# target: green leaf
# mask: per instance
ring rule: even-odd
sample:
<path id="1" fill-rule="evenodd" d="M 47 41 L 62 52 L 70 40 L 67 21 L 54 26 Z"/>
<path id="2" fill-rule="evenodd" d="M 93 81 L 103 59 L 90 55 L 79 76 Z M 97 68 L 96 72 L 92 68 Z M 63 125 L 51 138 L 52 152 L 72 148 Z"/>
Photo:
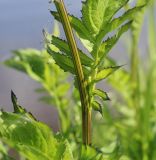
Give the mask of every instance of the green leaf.
<path id="1" fill-rule="evenodd" d="M 53 36 L 52 39 L 52 44 L 56 46 L 58 49 L 71 58 L 72 58 L 71 56 L 71 52 L 69 46 L 66 41 L 63 40 L 57 37 Z M 79 51 L 78 49 L 79 53 L 82 64 L 83 65 L 91 67 L 91 66 L 93 62 L 94 61 L 79 49 Z"/>
<path id="2" fill-rule="evenodd" d="M 100 64 L 109 52 L 118 41 L 121 36 L 124 32 L 128 31 L 129 27 L 130 28 L 132 21 L 129 22 L 122 26 L 117 30 L 115 35 L 110 38 L 109 38 L 100 45 L 98 54 L 100 54 L 97 56 L 101 57 L 98 59 L 100 59 L 99 64 Z"/>
<path id="3" fill-rule="evenodd" d="M 106 48 L 105 54 L 107 54 L 117 42 L 122 34 L 127 31 L 128 31 L 129 27 L 130 28 L 132 21 L 129 22 L 125 24 L 119 28 L 114 36 L 108 39 L 104 42 L 106 47 L 105 50 Z"/>
<path id="4" fill-rule="evenodd" d="M 95 81 L 97 82 L 102 80 L 106 78 L 110 75 L 121 67 L 122 66 L 114 66 L 116 67 L 111 67 L 105 68 L 99 71 L 96 77 Z"/>
<path id="5" fill-rule="evenodd" d="M 84 25 L 81 20 L 76 17 L 72 15 L 69 15 L 68 13 L 69 20 L 71 24 L 71 25 L 79 36 L 80 37 L 83 39 L 85 39 L 91 41 L 92 41 L 90 34 L 88 30 Z M 50 11 L 50 12 L 54 17 L 54 18 L 60 22 L 61 21 L 59 16 L 58 12 L 54 11 Z"/>
<path id="6" fill-rule="evenodd" d="M 16 69 L 25 73 L 28 73 L 34 79 L 38 81 L 42 81 L 44 78 L 44 74 L 45 66 L 47 62 L 45 56 L 46 58 L 44 51 L 39 51 L 35 49 L 21 49 L 19 50 L 13 51 L 14 56 L 13 56 L 9 59 L 4 62 L 6 65 L 12 68 Z"/>
<path id="7" fill-rule="evenodd" d="M 81 20 L 76 17 L 72 15 L 70 15 L 68 14 L 70 22 L 70 23 L 72 27 L 76 32 L 78 36 L 78 37 L 84 45 L 88 50 L 90 52 L 91 52 L 93 48 L 93 44 L 95 41 L 95 37 L 94 39 L 88 30 L 82 22 Z M 60 22 L 60 18 L 58 13 L 54 11 L 50 11 L 51 13 L 54 17 L 54 18 Z"/>
<path id="8" fill-rule="evenodd" d="M 115 18 L 108 23 L 107 26 L 108 27 L 103 28 L 100 32 L 97 38 L 99 42 L 101 40 L 102 40 L 104 36 L 108 33 L 113 31 L 113 30 L 117 29 L 123 24 L 127 21 L 133 21 L 136 13 L 137 13 L 145 6 L 137 6 L 139 7 L 135 7 L 131 9 L 130 9 L 127 11 L 121 16 L 117 18 Z"/>
<path id="9" fill-rule="evenodd" d="M 5 65 L 12 68 L 22 72 L 26 73 L 26 70 L 24 64 L 21 62 L 19 57 L 18 56 L 16 57 L 12 56 L 14 57 L 10 57 L 12 58 L 6 60 L 4 63 Z"/>
<path id="10" fill-rule="evenodd" d="M 90 32 L 93 36 L 94 37 L 98 34 L 101 27 L 103 23 L 104 14 L 107 6 L 107 0 L 106 1 L 100 0 L 88 0 L 83 3 L 82 14 L 82 20 L 85 25 Z"/>
<path id="11" fill-rule="evenodd" d="M 15 114 L 16 113 L 25 113 L 25 111 L 20 107 L 19 106 L 17 103 L 17 98 L 13 91 L 11 91 L 11 98 L 13 105 Z"/>
<path id="12" fill-rule="evenodd" d="M 97 101 L 93 101 L 92 104 L 92 108 L 96 111 L 100 112 L 102 115 L 102 108 L 101 104 Z"/>
<path id="13" fill-rule="evenodd" d="M 103 21 L 103 24 L 102 28 L 106 27 L 109 21 L 111 21 L 114 17 L 115 15 L 116 17 L 116 13 L 130 1 L 128 0 L 120 0 L 116 1 L 112 0 L 107 0 L 107 5 L 108 5 L 106 10 L 105 13 Z"/>
<path id="14" fill-rule="evenodd" d="M 111 31 L 117 28 L 126 21 L 128 20 L 129 21 L 133 21 L 135 17 L 135 13 L 136 14 L 142 9 L 146 6 L 144 5 L 140 5 L 142 6 L 138 6 L 128 10 L 121 16 L 117 18 L 113 19 L 109 25 L 110 28 L 108 29 L 112 29 L 109 31 Z"/>
<path id="15" fill-rule="evenodd" d="M 80 160 L 109 160 L 104 158 L 103 157 L 102 153 L 99 152 L 94 148 L 90 146 L 82 146 L 81 153 L 81 155 Z"/>
<path id="16" fill-rule="evenodd" d="M 93 94 L 96 96 L 98 96 L 105 101 L 107 100 L 111 100 L 110 99 L 107 94 L 107 93 L 102 90 L 98 89 L 94 89 L 96 90 L 93 90 Z"/>
<path id="17" fill-rule="evenodd" d="M 61 140 L 54 137 L 52 131 L 51 133 L 51 129 L 44 124 L 33 120 L 33 119 L 28 118 L 27 116 L 16 114 L 4 112 L 0 112 L 0 137 L 8 144 L 12 147 L 14 148 L 26 158 L 28 159 L 39 160 L 51 160 L 53 159 L 58 160 L 63 159 L 61 160 L 66 160 L 73 159 L 72 156 L 69 146 L 68 142 L 65 140 Z"/>
<path id="18" fill-rule="evenodd" d="M 114 18 L 116 14 L 116 12 L 120 10 L 121 8 L 127 4 L 128 0 L 127 1 L 125 0 L 116 1 L 112 0 L 108 1 L 108 0 L 103 1 L 97 0 L 89 0 L 85 2 L 83 6 L 84 12 L 83 17 L 82 15 L 82 20 L 85 25 L 88 25 L 88 31 L 90 28 L 90 32 L 94 35 L 91 37 L 93 37 L 97 40 L 95 40 L 91 46 L 90 50 L 89 50 L 96 61 L 100 59 L 99 55 L 103 57 L 109 52 L 111 48 L 107 46 L 106 53 L 105 50 L 105 44 L 101 44 L 104 38 L 106 39 L 106 37 L 104 36 L 111 34 L 111 32 L 116 32 L 118 35 L 118 33 L 122 24 L 126 23 L 128 20 L 127 26 L 128 26 L 127 30 L 120 32 L 120 36 L 118 36 L 118 39 L 116 37 L 116 41 L 114 38 L 114 44 L 117 42 L 121 35 L 130 28 L 130 24 L 131 22 L 134 18 L 135 13 L 136 13 L 144 6 L 135 7 L 131 9 L 130 9 L 121 16 L 118 18 Z M 86 44 L 86 41 L 82 41 L 83 45 L 86 46 L 87 46 L 88 42 Z M 102 8 L 104 8 L 100 10 L 101 6 Z M 102 7 L 102 4 L 103 5 L 105 6 Z M 113 47 L 113 46 L 114 45 L 110 46 Z M 82 12 L 83 14 L 83 9 Z"/>
<path id="19" fill-rule="evenodd" d="M 66 56 L 66 55 L 61 54 L 54 51 L 49 47 L 47 47 L 47 51 L 53 58 L 58 66 L 66 72 L 71 72 L 69 73 L 75 74 L 74 66 L 71 58 Z"/>
<path id="20" fill-rule="evenodd" d="M 69 72 L 75 75 L 75 71 L 72 59 L 70 57 L 60 53 L 58 53 L 54 51 L 49 47 L 47 47 L 47 51 L 53 58 L 58 66 L 66 72 Z M 88 75 L 89 71 L 89 68 L 87 68 L 84 66 L 83 65 L 83 70 L 85 75 Z"/>
<path id="21" fill-rule="evenodd" d="M 27 110 L 23 108 L 19 105 L 18 106 L 17 99 L 17 98 L 13 91 L 11 91 L 11 98 L 13 105 L 14 109 L 14 113 L 20 114 L 23 115 L 24 114 L 30 118 L 34 119 L 32 120 L 36 120 L 36 119 L 33 115 L 32 113 L 28 112 L 27 111 Z"/>
<path id="22" fill-rule="evenodd" d="M 112 0 L 88 0 L 83 3 L 82 14 L 82 20 L 86 27 L 90 32 L 93 36 L 97 36 L 101 29 L 104 28 L 111 19 L 115 13 L 125 5 L 128 1 L 129 0 L 120 0 L 116 1 Z"/>
<path id="23" fill-rule="evenodd" d="M 37 75 L 42 78 L 43 78 L 44 74 L 44 69 L 45 65 L 44 64 L 45 62 L 43 56 L 39 54 L 42 54 L 42 52 L 39 52 L 41 51 L 31 49 L 27 50 L 23 49 L 24 50 L 17 50 L 13 52 L 20 57 L 22 61 L 26 61 L 27 63 L 28 64 L 29 64 L 31 70 Z"/>

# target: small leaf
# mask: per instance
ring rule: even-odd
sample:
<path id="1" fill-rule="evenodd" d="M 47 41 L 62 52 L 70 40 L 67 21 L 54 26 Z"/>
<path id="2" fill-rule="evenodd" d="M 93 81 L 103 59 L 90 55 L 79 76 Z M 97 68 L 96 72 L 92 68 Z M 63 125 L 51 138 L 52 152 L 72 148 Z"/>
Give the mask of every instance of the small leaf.
<path id="1" fill-rule="evenodd" d="M 68 56 L 58 53 L 54 51 L 49 47 L 47 47 L 47 52 L 51 55 L 52 55 L 53 58 L 58 66 L 66 72 L 69 72 L 75 75 L 76 74 L 75 71 L 72 59 Z M 83 67 L 84 75 L 88 75 L 89 71 L 89 68 L 88 68 L 84 66 L 81 67 Z"/>
<path id="2" fill-rule="evenodd" d="M 11 98 L 13 105 L 15 114 L 16 113 L 25 113 L 24 109 L 23 111 L 22 108 L 21 109 L 17 103 L 17 98 L 13 91 L 11 89 Z"/>
<path id="3" fill-rule="evenodd" d="M 34 119 L 32 120 L 36 120 L 36 119 L 33 115 L 32 113 L 28 112 L 27 111 L 27 110 L 23 108 L 19 105 L 18 106 L 17 99 L 17 98 L 13 91 L 11 91 L 11 98 L 13 105 L 14 109 L 14 113 L 20 114 L 24 114 L 30 118 Z"/>
<path id="4" fill-rule="evenodd" d="M 97 82 L 102 80 L 106 78 L 110 75 L 121 67 L 122 66 L 114 66 L 116 67 L 111 67 L 105 68 L 99 71 L 96 77 L 95 81 Z"/>
<path id="5" fill-rule="evenodd" d="M 52 44 L 55 45 L 58 49 L 71 58 L 72 58 L 71 56 L 71 52 L 67 42 L 57 37 L 53 36 L 52 39 Z M 93 62 L 93 60 L 84 53 L 79 49 L 78 49 L 80 57 L 82 64 L 83 65 L 91 67 L 91 66 Z"/>
<path id="6" fill-rule="evenodd" d="M 128 31 L 129 27 L 130 28 L 132 21 L 131 21 L 127 23 L 117 30 L 115 35 L 110 38 L 109 38 L 100 45 L 99 49 L 100 55 L 99 53 L 100 59 L 99 63 L 101 63 L 102 60 L 103 62 L 103 60 L 109 52 L 118 41 L 121 36 L 124 32 Z"/>
<path id="7" fill-rule="evenodd" d="M 125 24 L 119 28 L 114 36 L 104 42 L 106 47 L 106 53 L 104 54 L 107 54 L 109 52 L 119 39 L 122 34 L 127 31 L 129 31 L 127 30 L 131 27 L 132 21 L 129 22 Z"/>
<path id="8" fill-rule="evenodd" d="M 88 30 L 84 25 L 81 20 L 76 17 L 72 15 L 69 15 L 68 13 L 70 24 L 71 22 L 71 25 L 78 35 L 80 37 L 83 39 L 85 39 L 91 41 L 92 41 L 91 38 L 90 34 Z M 58 12 L 54 11 L 50 11 L 50 12 L 54 17 L 54 18 L 60 22 L 61 21 L 59 16 Z"/>
<path id="9" fill-rule="evenodd" d="M 102 115 L 102 107 L 100 103 L 96 101 L 93 101 L 92 103 L 92 107 L 95 111 L 99 111 Z"/>
<path id="10" fill-rule="evenodd" d="M 107 100 L 111 100 L 110 99 L 107 94 L 107 93 L 99 89 L 95 89 L 93 92 L 93 93 L 95 96 L 99 96 L 101 98 L 105 101 Z"/>
<path id="11" fill-rule="evenodd" d="M 127 21 L 132 21 L 134 18 L 136 13 L 138 13 L 141 9 L 145 7 L 145 5 L 143 5 L 141 6 L 135 7 L 131 9 L 130 9 L 127 11 L 121 16 L 117 18 L 113 19 L 109 25 L 110 29 L 113 30 L 116 28 L 117 28 L 126 21 L 129 20 Z"/>
<path id="12" fill-rule="evenodd" d="M 89 32 L 84 25 L 81 20 L 76 17 L 72 15 L 68 15 L 69 17 L 70 22 L 72 27 L 76 32 L 78 37 L 90 53 L 92 51 L 93 47 L 93 43 L 95 42 L 95 38 L 93 38 L 91 34 Z M 60 18 L 58 13 L 54 11 L 51 11 L 51 13 L 54 17 L 54 18 L 60 22 Z"/>
<path id="13" fill-rule="evenodd" d="M 69 73 L 75 74 L 74 66 L 71 58 L 68 57 L 62 54 L 58 53 L 54 51 L 49 47 L 47 47 L 47 51 L 53 58 L 58 66 L 66 72 L 71 72 Z"/>
<path id="14" fill-rule="evenodd" d="M 135 15 L 138 11 L 144 7 L 145 6 L 138 6 L 140 7 L 135 7 L 131 9 L 130 9 L 127 11 L 121 16 L 117 18 L 115 18 L 109 22 L 105 28 L 101 30 L 97 38 L 99 42 L 101 40 L 102 40 L 104 36 L 108 33 L 113 31 L 114 30 L 118 28 L 123 24 L 128 21 L 133 21 Z"/>

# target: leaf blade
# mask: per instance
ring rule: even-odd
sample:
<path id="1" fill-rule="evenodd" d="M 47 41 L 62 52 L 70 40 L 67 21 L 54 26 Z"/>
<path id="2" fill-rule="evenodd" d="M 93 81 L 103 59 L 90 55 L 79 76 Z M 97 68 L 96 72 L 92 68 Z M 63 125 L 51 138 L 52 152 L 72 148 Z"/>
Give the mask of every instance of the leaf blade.
<path id="1" fill-rule="evenodd" d="M 71 58 L 72 58 L 71 56 L 71 52 L 69 46 L 66 41 L 54 36 L 52 38 L 52 44 L 56 46 L 58 49 Z M 91 67 L 92 63 L 93 63 L 93 59 L 92 59 L 89 57 L 79 49 L 78 49 L 80 57 L 82 64 L 83 65 L 90 67 Z"/>
<path id="2" fill-rule="evenodd" d="M 106 78 L 112 74 L 114 72 L 120 68 L 122 66 L 116 66 L 114 67 L 108 67 L 100 70 L 97 75 L 95 79 L 95 83 L 96 82 L 100 81 Z"/>
<path id="3" fill-rule="evenodd" d="M 101 99 L 105 101 L 110 100 L 109 95 L 108 97 L 107 93 L 100 89 L 95 89 L 93 92 L 93 93 L 95 96 L 99 96 Z"/>
<path id="4" fill-rule="evenodd" d="M 63 154 L 65 154 L 66 150 L 66 146 L 64 142 L 60 140 L 60 142 L 55 138 L 54 137 L 49 127 L 48 128 L 45 124 L 38 122 L 37 122 L 23 115 L 15 114 L 14 113 L 0 112 L 0 122 L 1 126 L 0 131 L 0 135 L 7 143 L 8 144 L 17 150 L 25 157 L 29 159 L 38 160 L 49 160 L 53 159 L 60 160 L 61 158 L 64 160 Z M 65 149 L 63 150 L 57 150 L 61 148 L 59 147 L 64 147 Z M 73 158 L 69 155 L 71 159 Z"/>

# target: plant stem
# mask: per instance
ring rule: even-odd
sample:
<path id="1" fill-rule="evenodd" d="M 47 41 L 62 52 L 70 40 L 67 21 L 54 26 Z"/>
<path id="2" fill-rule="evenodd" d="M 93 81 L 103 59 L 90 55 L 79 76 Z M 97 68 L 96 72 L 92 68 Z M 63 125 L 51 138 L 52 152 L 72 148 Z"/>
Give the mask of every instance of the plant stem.
<path id="1" fill-rule="evenodd" d="M 85 79 L 83 71 L 82 66 L 79 55 L 76 42 L 74 36 L 70 23 L 68 16 L 63 0 L 54 0 L 55 5 L 59 14 L 66 36 L 71 52 L 75 70 L 77 78 L 77 80 L 80 96 L 82 108 L 82 133 L 83 141 L 84 145 L 90 145 L 91 143 L 91 111 L 90 102 L 87 90 L 87 83 L 85 80 Z"/>

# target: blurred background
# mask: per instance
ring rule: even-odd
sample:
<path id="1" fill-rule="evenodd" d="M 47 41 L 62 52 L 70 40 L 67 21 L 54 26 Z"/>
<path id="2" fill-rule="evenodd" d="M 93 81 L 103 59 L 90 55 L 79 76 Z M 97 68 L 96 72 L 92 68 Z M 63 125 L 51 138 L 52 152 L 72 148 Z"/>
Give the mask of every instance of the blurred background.
<path id="1" fill-rule="evenodd" d="M 0 0 L 0 63 L 1 63 L 9 57 L 11 56 L 11 51 L 21 48 L 30 48 L 43 49 L 43 40 L 42 29 L 44 28 L 51 32 L 52 32 L 53 21 L 53 17 L 49 14 L 49 9 L 54 9 L 54 5 L 49 4 L 48 0 L 47 1 L 39 0 L 12 0 L 14 1 L 6 0 Z M 35 88 L 40 85 L 36 83 L 24 74 L 16 71 L 0 64 L 0 101 L 1 108 L 3 108 L 7 111 L 12 111 L 12 106 L 10 97 L 10 93 L 11 89 L 15 92 L 21 105 L 25 106 L 29 110 L 40 120 L 45 122 L 54 128 L 55 132 L 58 128 L 57 127 L 58 120 L 56 110 L 42 103 L 38 102 L 39 95 L 34 92 Z M 67 6 L 70 12 L 74 13 L 75 15 L 79 15 L 79 12 L 81 5 L 80 1 L 76 1 L 73 5 L 72 0 L 66 0 Z"/>
<path id="2" fill-rule="evenodd" d="M 44 28 L 51 32 L 54 20 L 50 14 L 48 9 L 54 9 L 54 5 L 48 3 L 48 1 L 38 0 L 12 0 L 14 1 L 6 0 L 0 0 L 0 63 L 7 59 L 10 55 L 11 50 L 15 50 L 21 48 L 30 48 L 43 49 L 43 40 L 42 29 Z M 35 88 L 39 86 L 39 85 L 24 74 L 11 69 L 6 67 L 1 64 L 0 67 L 0 102 L 1 108 L 3 108 L 7 111 L 12 111 L 12 106 L 10 97 L 10 93 L 11 89 L 15 92 L 21 105 L 26 107 L 30 111 L 40 120 L 45 122 L 51 126 L 56 132 L 58 129 L 58 121 L 56 109 L 42 103 L 38 102 L 38 95 L 34 91 Z M 112 56 L 118 59 L 121 64 L 128 64 L 128 49 L 127 32 L 122 38 L 115 48 L 112 51 Z M 79 17 L 81 16 L 80 10 L 81 6 L 81 1 L 64 0 L 69 12 Z M 144 56 L 147 50 L 147 42 L 145 41 L 146 33 L 146 19 L 145 24 L 142 32 L 144 33 L 141 38 L 140 44 L 141 52 L 142 56 Z M 126 43 L 124 42 L 126 38 Z"/>

